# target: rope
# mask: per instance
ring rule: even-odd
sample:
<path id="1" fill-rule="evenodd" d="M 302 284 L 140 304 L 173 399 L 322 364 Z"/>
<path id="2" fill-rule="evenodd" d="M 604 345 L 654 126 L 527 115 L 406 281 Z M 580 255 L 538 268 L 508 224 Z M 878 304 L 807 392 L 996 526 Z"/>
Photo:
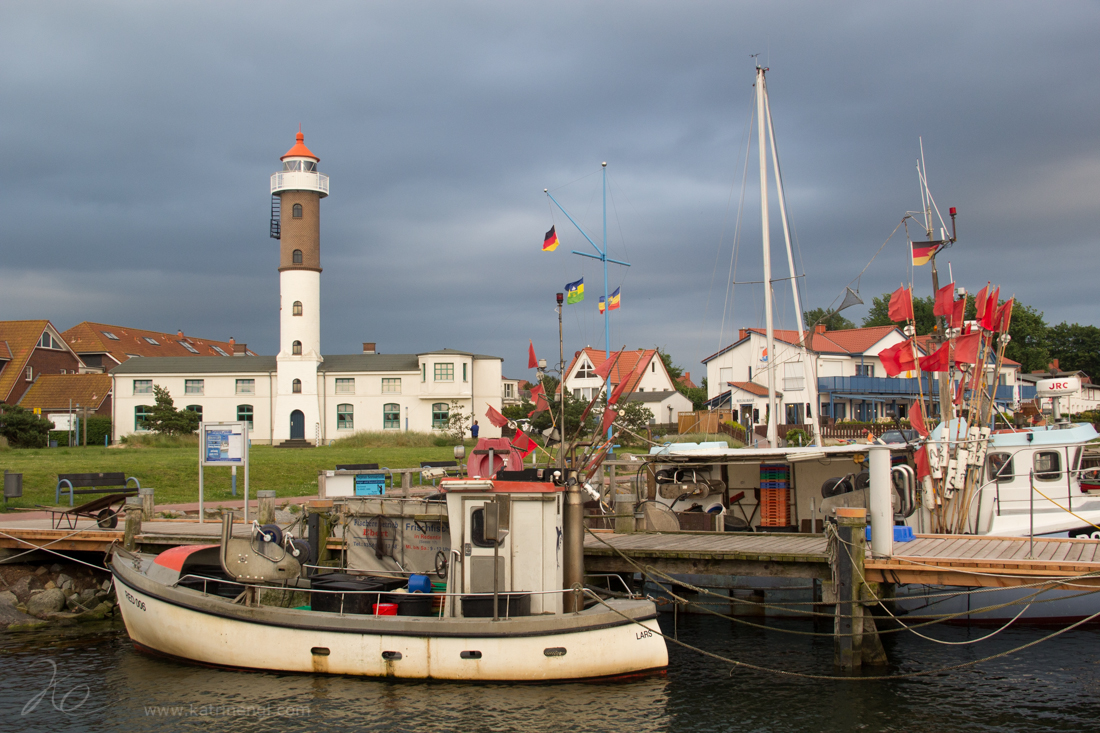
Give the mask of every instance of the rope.
<path id="1" fill-rule="evenodd" d="M 1100 529 L 1100 526 L 1097 525 L 1085 519 L 1069 509 L 1058 504 L 1039 489 L 1033 485 L 1031 488 L 1053 504 L 1058 508 L 1066 512 L 1085 523 L 1094 528 Z"/>

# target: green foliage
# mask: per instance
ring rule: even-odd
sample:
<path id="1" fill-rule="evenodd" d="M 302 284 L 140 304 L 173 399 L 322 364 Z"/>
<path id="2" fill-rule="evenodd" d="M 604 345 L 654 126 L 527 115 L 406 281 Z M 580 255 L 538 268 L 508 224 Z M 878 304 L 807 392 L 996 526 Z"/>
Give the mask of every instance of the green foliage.
<path id="1" fill-rule="evenodd" d="M 463 406 L 456 400 L 452 400 L 449 409 L 447 426 L 443 431 L 451 441 L 451 444 L 459 444 L 464 441 L 470 424 L 472 420 L 472 415 L 463 412 Z"/>
<path id="2" fill-rule="evenodd" d="M 87 419 L 87 445 L 104 445 L 104 439 L 110 437 L 112 421 L 110 417 L 104 416 L 89 415 Z M 57 442 L 58 446 L 68 446 L 70 433 L 66 431 L 51 430 L 49 434 L 49 440 Z M 84 428 L 81 423 L 79 435 L 74 436 L 74 445 L 84 445 Z"/>
<path id="3" fill-rule="evenodd" d="M 852 329 L 856 327 L 854 323 L 836 312 L 831 311 L 827 311 L 821 308 L 815 308 L 804 313 L 804 322 L 807 329 L 812 331 L 814 326 L 818 324 L 824 324 L 828 330 L 839 330 Z"/>
<path id="4" fill-rule="evenodd" d="M 671 435 L 665 436 L 660 440 L 667 443 L 695 443 L 712 442 L 725 443 L 727 447 L 736 448 L 743 447 L 743 444 L 727 435 L 719 435 L 700 433 L 688 433 L 690 434 Z"/>
<path id="5" fill-rule="evenodd" d="M 1059 360 L 1059 368 L 1068 371 L 1081 370 L 1092 377 L 1100 379 L 1100 328 L 1088 325 L 1070 324 L 1064 322 L 1048 328 L 1048 345 L 1050 358 Z"/>
<path id="6" fill-rule="evenodd" d="M 739 429 L 743 431 L 747 429 L 737 421 L 733 420 L 727 420 L 722 422 L 733 428 Z"/>
<path id="7" fill-rule="evenodd" d="M 789 446 L 805 446 L 809 444 L 809 439 L 805 431 L 801 429 L 792 429 L 787 431 L 785 438 L 786 444 Z"/>
<path id="8" fill-rule="evenodd" d="M 1049 363 L 1050 357 L 1048 329 L 1043 317 L 1043 313 L 1029 306 L 1016 302 L 1013 307 L 1009 332 L 1011 340 L 1005 351 L 1005 356 L 1020 363 L 1024 373 L 1036 370 L 1045 370 Z"/>
<path id="9" fill-rule="evenodd" d="M 146 424 L 149 429 L 156 433 L 166 435 L 182 435 L 195 433 L 201 421 L 199 414 L 185 410 L 177 410 L 174 406 L 174 402 L 168 390 L 162 387 L 153 385 L 155 402 L 151 415 Z"/>
<path id="10" fill-rule="evenodd" d="M 0 404 L 0 436 L 5 437 L 12 448 L 39 448 L 48 446 L 48 435 L 52 426 L 52 422 L 45 418 L 34 414 L 33 411 L 13 405 Z"/>
<path id="11" fill-rule="evenodd" d="M 184 448 L 192 450 L 197 449 L 199 440 L 197 434 L 174 435 L 151 433 L 135 433 L 122 436 L 120 443 L 130 448 L 146 449 L 151 448 L 163 449 Z"/>
<path id="12" fill-rule="evenodd" d="M 674 384 L 683 374 L 683 369 L 680 367 L 673 364 L 671 356 L 661 347 L 654 347 L 662 360 L 667 371 Z"/>
<path id="13" fill-rule="evenodd" d="M 674 388 L 692 402 L 693 410 L 699 411 L 703 409 L 703 404 L 707 399 L 706 381 L 704 377 L 702 387 L 689 387 L 678 380 L 683 376 L 684 370 L 680 367 L 673 364 L 671 356 L 660 347 L 656 347 L 657 352 L 660 356 L 672 380 Z"/>
<path id="14" fill-rule="evenodd" d="M 932 333 L 937 318 L 933 315 L 934 301 L 934 296 L 913 297 L 913 306 L 917 335 L 924 335 Z M 871 307 L 861 323 L 863 327 L 894 325 L 901 327 L 907 324 L 900 322 L 894 322 L 889 317 L 890 292 L 884 294 L 873 298 Z"/>
<path id="15" fill-rule="evenodd" d="M 616 432 L 621 445 L 640 445 L 643 441 L 639 436 L 645 436 L 648 425 L 654 418 L 652 411 L 640 402 L 629 401 L 617 403 L 618 415 L 615 420 Z M 625 428 L 621 432 L 618 428 Z"/>
<path id="16" fill-rule="evenodd" d="M 435 446 L 440 436 L 430 433 L 395 431 L 378 432 L 360 431 L 333 441 L 331 445 L 342 448 L 412 447 L 426 447 Z"/>

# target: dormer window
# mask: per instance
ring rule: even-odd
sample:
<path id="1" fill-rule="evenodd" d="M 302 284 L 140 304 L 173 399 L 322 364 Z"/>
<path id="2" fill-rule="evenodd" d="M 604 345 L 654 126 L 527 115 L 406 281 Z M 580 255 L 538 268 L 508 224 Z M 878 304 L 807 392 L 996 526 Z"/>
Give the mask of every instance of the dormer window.
<path id="1" fill-rule="evenodd" d="M 292 264 L 303 264 L 303 255 L 301 250 L 295 249 L 292 254 Z"/>
<path id="2" fill-rule="evenodd" d="M 150 337 L 144 337 L 144 340 L 148 343 L 152 345 L 156 345 L 159 346 L 159 344 L 154 338 Z"/>
<path id="3" fill-rule="evenodd" d="M 598 376 L 595 372 L 590 362 L 586 358 L 580 365 L 577 372 L 577 378 L 592 378 Z"/>
<path id="4" fill-rule="evenodd" d="M 301 204 L 294 204 L 292 208 L 292 217 L 296 219 L 302 218 L 303 208 Z"/>
<path id="5" fill-rule="evenodd" d="M 58 340 L 54 338 L 48 331 L 43 332 L 38 343 L 38 347 L 53 349 L 62 349 L 64 348 Z"/>
<path id="6" fill-rule="evenodd" d="M 303 306 L 301 301 L 294 301 L 292 308 L 292 312 L 293 316 L 302 316 L 303 312 Z"/>

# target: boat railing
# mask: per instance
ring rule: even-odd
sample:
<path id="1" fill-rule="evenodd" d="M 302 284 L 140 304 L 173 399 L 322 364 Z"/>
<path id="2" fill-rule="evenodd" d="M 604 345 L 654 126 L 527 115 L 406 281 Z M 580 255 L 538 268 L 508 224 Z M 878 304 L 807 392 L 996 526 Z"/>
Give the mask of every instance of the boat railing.
<path id="1" fill-rule="evenodd" d="M 169 585 L 176 588 L 189 580 L 193 582 L 201 581 L 203 595 L 212 595 L 209 588 L 210 584 L 235 586 L 241 589 L 238 599 L 251 589 L 256 594 L 256 598 L 261 599 L 264 592 L 287 594 L 301 593 L 309 595 L 318 594 L 341 597 L 339 615 L 372 615 L 345 613 L 346 597 L 367 595 L 393 597 L 412 597 L 423 596 L 441 600 L 450 599 L 491 598 L 496 594 L 500 600 L 500 618 L 510 618 L 510 604 L 506 602 L 507 597 L 523 594 L 528 596 L 578 593 L 577 589 L 558 589 L 538 591 L 519 590 L 492 592 L 463 592 L 453 593 L 442 591 L 433 591 L 429 593 L 405 593 L 394 590 L 370 589 L 360 590 L 315 588 L 292 585 L 270 585 L 238 581 L 193 574 L 184 574 Z M 436 617 L 444 617 L 445 601 L 432 615 Z M 374 577 L 387 578 L 380 575 L 366 575 L 362 577 Z M 273 605 L 260 602 L 259 605 Z"/>

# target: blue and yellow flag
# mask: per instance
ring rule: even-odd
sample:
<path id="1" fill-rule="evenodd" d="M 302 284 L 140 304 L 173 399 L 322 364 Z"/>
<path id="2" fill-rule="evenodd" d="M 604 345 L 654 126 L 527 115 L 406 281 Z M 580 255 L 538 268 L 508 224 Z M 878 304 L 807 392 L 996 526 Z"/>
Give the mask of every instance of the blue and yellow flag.
<path id="1" fill-rule="evenodd" d="M 567 299 L 567 303 L 572 304 L 580 302 L 584 300 L 584 289 L 583 276 L 582 278 L 574 282 L 566 284 L 565 288 Z"/>
<path id="2" fill-rule="evenodd" d="M 620 288 L 617 288 L 609 297 L 610 304 L 609 309 L 612 310 L 618 309 L 620 305 Z M 599 299 L 599 311 L 602 315 L 605 309 L 605 305 L 603 295 Z"/>

